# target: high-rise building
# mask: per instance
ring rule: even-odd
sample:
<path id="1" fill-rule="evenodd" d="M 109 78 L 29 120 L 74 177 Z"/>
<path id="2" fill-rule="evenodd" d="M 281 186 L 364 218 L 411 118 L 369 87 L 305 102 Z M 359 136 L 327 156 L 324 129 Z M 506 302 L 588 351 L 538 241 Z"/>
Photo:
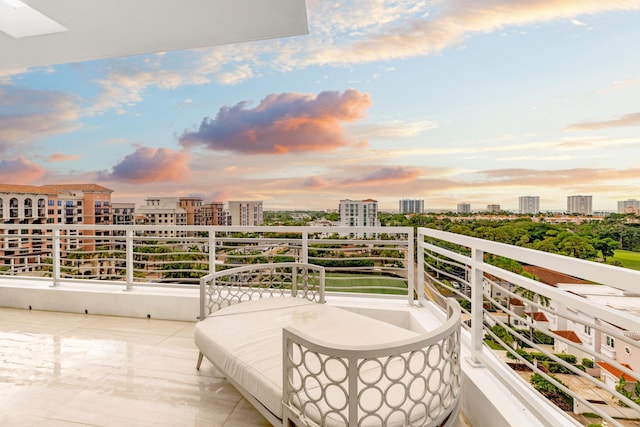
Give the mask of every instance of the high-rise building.
<path id="1" fill-rule="evenodd" d="M 567 196 L 567 214 L 575 214 L 590 215 L 593 213 L 592 208 L 592 195 L 576 195 L 572 196 Z"/>
<path id="2" fill-rule="evenodd" d="M 339 201 L 340 223 L 341 226 L 359 227 L 372 227 L 379 226 L 378 217 L 378 201 L 371 199 L 367 199 L 358 201 L 348 199 L 344 199 Z"/>
<path id="3" fill-rule="evenodd" d="M 540 211 L 539 196 L 519 196 L 519 214 L 538 214 Z"/>
<path id="4" fill-rule="evenodd" d="M 263 224 L 263 201 L 229 201 L 229 213 L 231 217 L 231 225 L 236 226 L 259 226 Z"/>
<path id="5" fill-rule="evenodd" d="M 457 204 L 457 212 L 460 213 L 470 213 L 471 211 L 471 205 L 468 203 L 461 203 Z"/>
<path id="6" fill-rule="evenodd" d="M 498 204 L 491 204 L 487 205 L 487 211 L 491 213 L 496 213 L 501 212 L 501 206 Z"/>
<path id="7" fill-rule="evenodd" d="M 424 213 L 424 200 L 418 199 L 403 199 L 399 201 L 399 213 L 403 214 L 414 213 Z"/>
<path id="8" fill-rule="evenodd" d="M 618 213 L 635 213 L 639 211 L 640 211 L 640 202 L 639 200 L 631 199 L 627 199 L 629 200 L 622 201 L 618 201 Z"/>

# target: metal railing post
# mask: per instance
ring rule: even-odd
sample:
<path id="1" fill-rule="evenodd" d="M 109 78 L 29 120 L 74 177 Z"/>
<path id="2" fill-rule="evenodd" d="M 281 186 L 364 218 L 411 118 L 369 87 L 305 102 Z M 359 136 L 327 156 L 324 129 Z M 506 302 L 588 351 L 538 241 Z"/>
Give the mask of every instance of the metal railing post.
<path id="1" fill-rule="evenodd" d="M 418 296 L 418 302 L 424 301 L 426 299 L 424 286 L 424 250 L 421 245 L 424 239 L 424 235 L 418 231 L 417 237 L 419 240 L 415 246 L 416 254 L 416 259 L 418 270 L 416 281 Z"/>
<path id="2" fill-rule="evenodd" d="M 126 232 L 126 290 L 129 291 L 133 289 L 134 278 L 133 269 L 133 244 L 134 230 L 129 228 Z"/>
<path id="3" fill-rule="evenodd" d="M 53 269 L 53 281 L 52 286 L 54 287 L 60 285 L 61 273 L 61 269 L 60 265 L 61 261 L 60 252 L 61 245 L 60 244 L 60 228 L 53 229 L 53 239 L 52 243 L 53 253 L 52 265 Z"/>
<path id="4" fill-rule="evenodd" d="M 299 261 L 303 263 L 308 263 L 308 232 L 303 230 L 302 235 L 302 239 L 301 258 L 303 258 Z"/>
<path id="5" fill-rule="evenodd" d="M 408 249 L 406 253 L 405 261 L 405 265 L 407 269 L 407 279 L 408 297 L 408 301 L 409 305 L 414 305 L 417 298 L 418 302 L 420 296 L 417 289 L 415 277 L 414 250 L 414 230 L 412 227 L 408 232 Z"/>
<path id="6" fill-rule="evenodd" d="M 483 349 L 483 338 L 484 334 L 483 321 L 483 291 L 482 287 L 483 277 L 483 270 L 482 266 L 484 253 L 483 251 L 472 247 L 472 264 L 470 281 L 471 291 L 471 327 L 472 355 L 469 361 L 473 367 L 477 367 L 482 366 L 481 357 Z"/>
<path id="7" fill-rule="evenodd" d="M 215 273 L 216 271 L 215 261 L 216 259 L 216 247 L 215 232 L 216 231 L 213 230 L 209 231 L 209 237 L 208 241 L 209 247 L 209 273 Z"/>

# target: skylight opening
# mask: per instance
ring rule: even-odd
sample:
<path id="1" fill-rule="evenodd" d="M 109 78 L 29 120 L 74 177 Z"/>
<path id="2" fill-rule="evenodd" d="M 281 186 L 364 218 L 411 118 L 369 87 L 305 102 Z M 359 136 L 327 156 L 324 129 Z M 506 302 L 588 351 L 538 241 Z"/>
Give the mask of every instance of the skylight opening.
<path id="1" fill-rule="evenodd" d="M 21 38 L 45 35 L 68 31 L 68 29 L 58 23 L 40 12 L 34 9 L 27 4 L 19 0 L 0 0 L 0 31 L 5 33 L 14 38 Z"/>

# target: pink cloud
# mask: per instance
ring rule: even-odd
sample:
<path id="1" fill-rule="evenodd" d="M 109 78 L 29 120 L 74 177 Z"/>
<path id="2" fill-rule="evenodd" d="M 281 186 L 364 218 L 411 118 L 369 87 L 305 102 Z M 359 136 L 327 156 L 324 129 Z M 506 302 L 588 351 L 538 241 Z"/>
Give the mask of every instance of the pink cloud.
<path id="1" fill-rule="evenodd" d="M 44 176 L 46 170 L 38 164 L 34 163 L 29 160 L 22 157 L 15 158 L 17 159 L 0 160 L 0 182 L 22 184 L 32 183 Z"/>
<path id="2" fill-rule="evenodd" d="M 355 121 L 363 117 L 363 113 L 372 103 L 368 94 L 363 94 L 350 88 L 341 94 L 336 91 L 327 91 L 314 95 L 294 93 L 271 94 L 266 97 L 253 109 L 247 108 L 247 102 L 242 102 L 232 107 L 221 107 L 214 120 L 205 116 L 197 131 L 185 131 L 180 137 L 180 143 L 186 147 L 203 146 L 211 150 L 251 154 L 281 154 L 291 152 L 327 152 L 353 144 L 343 134 L 342 123 Z"/>
<path id="3" fill-rule="evenodd" d="M 121 162 L 114 166 L 110 172 L 100 172 L 97 177 L 102 180 L 107 180 L 122 181 L 141 184 L 157 182 L 183 181 L 190 177 L 190 169 L 188 164 L 190 157 L 188 153 L 184 152 L 171 150 L 166 148 L 159 148 L 139 147 L 132 153 L 126 156 Z"/>
<path id="4" fill-rule="evenodd" d="M 47 158 L 48 161 L 53 162 L 71 161 L 79 159 L 82 156 L 78 155 L 67 155 L 58 151 Z"/>
<path id="5" fill-rule="evenodd" d="M 640 126 L 640 112 L 626 114 L 616 119 L 601 121 L 589 121 L 580 123 L 572 124 L 564 129 L 568 131 L 587 130 L 593 130 L 613 127 L 617 127 Z"/>
<path id="6" fill-rule="evenodd" d="M 417 179 L 421 174 L 421 170 L 414 168 L 405 168 L 401 166 L 397 166 L 393 167 L 385 167 L 374 171 L 362 177 L 350 178 L 342 181 L 341 184 L 345 184 L 349 185 L 353 184 L 362 185 L 380 184 L 389 183 L 403 183 Z"/>
<path id="7" fill-rule="evenodd" d="M 306 179 L 301 185 L 304 188 L 317 189 L 325 187 L 330 183 L 325 179 L 321 177 L 314 176 Z"/>
<path id="8" fill-rule="evenodd" d="M 41 137 L 54 135 L 71 131 L 77 128 L 77 107 L 73 96 L 57 92 L 36 90 L 0 85 L 0 152 L 18 144 L 37 139 Z"/>

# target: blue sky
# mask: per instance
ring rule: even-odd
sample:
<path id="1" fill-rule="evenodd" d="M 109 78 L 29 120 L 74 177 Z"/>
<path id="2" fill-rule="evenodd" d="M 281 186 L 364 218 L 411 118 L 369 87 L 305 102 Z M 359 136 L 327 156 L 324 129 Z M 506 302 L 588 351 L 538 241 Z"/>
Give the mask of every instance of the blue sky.
<path id="1" fill-rule="evenodd" d="M 640 1 L 561 0 L 371 1 L 326 2 L 307 0 L 310 35 L 236 45 L 10 71 L 0 75 L 0 182 L 20 184 L 95 182 L 115 190 L 112 200 L 142 202 L 149 195 L 199 195 L 210 201 L 263 200 L 265 209 L 335 209 L 340 199 L 376 198 L 381 209 L 396 209 L 400 198 L 424 198 L 426 208 L 454 209 L 457 203 L 469 202 L 475 210 L 494 203 L 515 210 L 519 195 L 539 195 L 542 209 L 564 209 L 567 195 L 592 194 L 594 210 L 616 210 L 616 201 L 640 197 Z"/>

